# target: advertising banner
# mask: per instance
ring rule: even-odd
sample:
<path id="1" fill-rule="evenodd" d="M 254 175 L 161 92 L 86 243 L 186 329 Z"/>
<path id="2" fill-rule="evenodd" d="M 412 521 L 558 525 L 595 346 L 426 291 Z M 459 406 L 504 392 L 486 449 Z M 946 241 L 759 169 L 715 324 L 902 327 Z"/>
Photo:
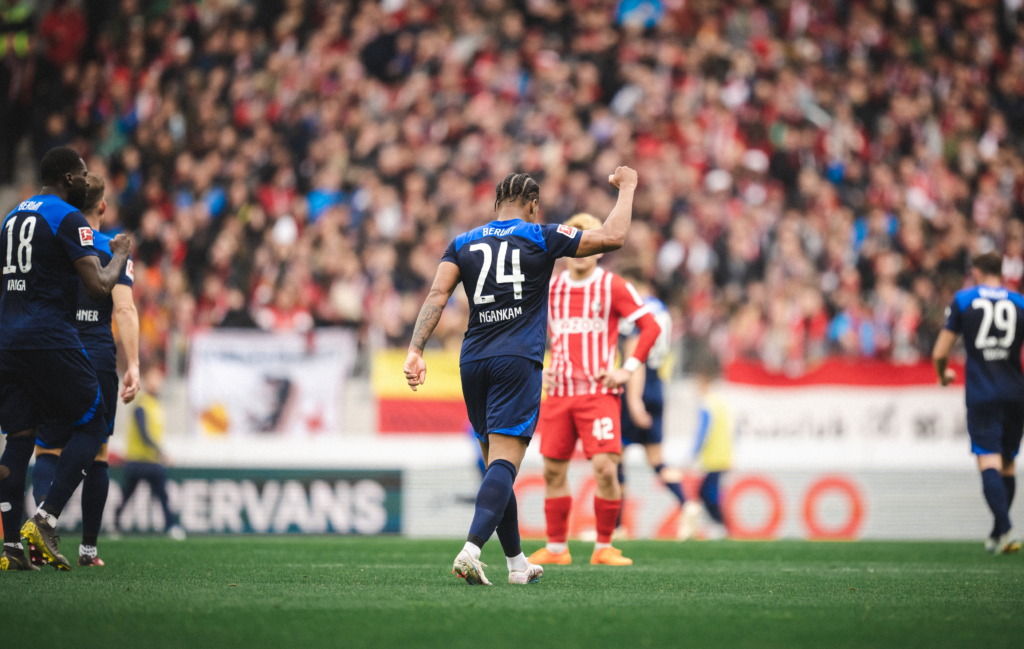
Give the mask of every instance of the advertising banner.
<path id="1" fill-rule="evenodd" d="M 195 433 L 214 437 L 266 435 L 288 435 L 298 437 L 339 432 L 343 414 L 339 412 L 343 387 L 354 361 L 355 338 L 348 330 L 317 330 L 309 334 L 275 334 L 234 330 L 202 332 L 194 337 L 191 350 L 189 380 L 190 419 Z"/>
<path id="2" fill-rule="evenodd" d="M 172 512 L 177 515 L 180 525 L 190 534 L 216 533 L 222 534 L 268 533 L 363 534 L 398 533 L 402 531 L 402 472 L 369 470 L 212 468 L 172 468 L 168 470 L 167 488 Z M 164 531 L 164 515 L 146 483 L 141 482 L 121 514 L 121 529 L 126 532 L 158 533 Z M 123 468 L 111 468 L 111 484 L 104 516 L 103 530 L 113 531 L 116 510 L 123 500 Z M 80 496 L 76 493 L 58 521 L 62 530 L 78 530 L 81 524 Z M 26 511 L 34 512 L 30 497 Z"/>
<path id="3" fill-rule="evenodd" d="M 719 392 L 732 411 L 736 427 L 736 466 L 744 469 L 781 468 L 858 469 L 963 468 L 970 452 L 963 384 L 942 388 L 935 383 L 934 370 L 928 365 L 895 366 L 875 361 L 830 361 L 814 372 L 793 379 L 765 373 L 759 366 L 733 366 L 727 369 L 728 382 L 723 383 Z"/>

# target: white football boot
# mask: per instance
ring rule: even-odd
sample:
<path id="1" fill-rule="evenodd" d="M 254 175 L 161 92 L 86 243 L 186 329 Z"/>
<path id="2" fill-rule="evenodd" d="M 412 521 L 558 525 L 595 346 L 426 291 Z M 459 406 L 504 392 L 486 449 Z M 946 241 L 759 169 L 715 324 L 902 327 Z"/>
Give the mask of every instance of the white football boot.
<path id="1" fill-rule="evenodd" d="M 538 565 L 528 563 L 526 570 L 516 571 L 509 571 L 509 583 L 515 585 L 522 585 L 538 583 L 543 575 L 544 571 L 543 567 Z"/>
<path id="2" fill-rule="evenodd" d="M 456 558 L 453 565 L 453 573 L 464 579 L 468 585 L 493 585 L 487 579 L 482 568 L 488 567 L 478 559 L 474 559 L 464 548 Z"/>
<path id="3" fill-rule="evenodd" d="M 1022 546 L 1021 542 L 1014 538 L 1013 530 L 1012 529 L 995 539 L 991 552 L 994 554 L 1011 554 L 1019 552 Z"/>

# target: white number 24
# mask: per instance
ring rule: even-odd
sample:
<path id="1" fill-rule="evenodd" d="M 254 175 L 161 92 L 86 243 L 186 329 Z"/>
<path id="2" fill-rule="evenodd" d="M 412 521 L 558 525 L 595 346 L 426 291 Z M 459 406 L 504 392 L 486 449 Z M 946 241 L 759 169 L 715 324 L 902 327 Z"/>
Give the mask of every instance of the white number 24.
<path id="1" fill-rule="evenodd" d="M 512 274 L 505 274 L 505 261 L 508 248 L 508 241 L 502 241 L 498 251 L 496 278 L 497 284 L 512 283 L 515 300 L 522 300 L 522 284 L 527 278 L 521 273 L 520 262 L 520 249 L 513 248 L 511 256 Z M 489 243 L 478 243 L 470 246 L 470 252 L 482 252 L 484 257 L 479 276 L 475 288 L 473 300 L 476 305 L 493 303 L 495 299 L 493 295 L 483 295 L 482 292 L 484 288 L 486 277 L 490 269 L 492 261 L 492 249 Z"/>
<path id="2" fill-rule="evenodd" d="M 1017 315 L 1016 308 L 1010 300 L 1004 299 L 999 300 L 994 303 L 984 298 L 977 298 L 972 301 L 971 307 L 982 311 L 982 321 L 975 340 L 975 348 L 984 349 L 996 347 L 1008 348 L 1012 345 L 1015 337 Z M 997 329 L 1005 331 L 1004 335 L 998 339 L 994 336 L 988 336 L 993 323 Z"/>

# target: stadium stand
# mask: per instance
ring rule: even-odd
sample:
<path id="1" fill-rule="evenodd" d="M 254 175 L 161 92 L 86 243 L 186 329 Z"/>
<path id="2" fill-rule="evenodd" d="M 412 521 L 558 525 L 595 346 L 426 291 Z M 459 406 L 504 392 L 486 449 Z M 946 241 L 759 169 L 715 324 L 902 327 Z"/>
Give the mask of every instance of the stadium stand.
<path id="1" fill-rule="evenodd" d="M 690 358 L 709 348 L 725 360 L 756 360 L 771 370 L 799 374 L 832 354 L 911 363 L 928 354 L 953 293 L 965 282 L 971 253 L 1004 250 L 1004 279 L 1018 289 L 1024 272 L 1024 28 L 1018 2 L 873 0 L 863 2 L 788 0 L 460 1 L 386 0 L 378 2 L 86 0 L 54 3 L 42 14 L 27 2 L 3 3 L 4 66 L 0 66 L 0 182 L 10 182 L 19 135 L 28 131 L 36 158 L 52 146 L 68 144 L 85 153 L 91 170 L 109 177 L 113 228 L 132 231 L 144 357 L 201 329 L 226 325 L 299 330 L 325 325 L 358 327 L 364 346 L 405 346 L 423 294 L 450 237 L 488 219 L 495 183 L 515 168 L 540 180 L 543 215 L 552 223 L 581 210 L 606 215 L 614 200 L 603 179 L 620 163 L 641 173 L 630 240 L 609 262 L 644 272 L 669 306 Z M 467 309 L 447 309 L 434 339 L 446 347 L 459 344 Z"/>

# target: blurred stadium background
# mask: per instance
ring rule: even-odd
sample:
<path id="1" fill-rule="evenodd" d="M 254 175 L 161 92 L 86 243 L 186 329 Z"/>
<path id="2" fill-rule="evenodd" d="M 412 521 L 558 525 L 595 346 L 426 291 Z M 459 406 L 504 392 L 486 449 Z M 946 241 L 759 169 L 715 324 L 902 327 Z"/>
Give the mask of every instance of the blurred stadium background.
<path id="1" fill-rule="evenodd" d="M 108 183 L 106 229 L 132 233 L 144 363 L 166 363 L 170 380 L 165 391 L 173 505 L 189 533 L 322 532 L 458 536 L 469 522 L 478 476 L 458 384 L 457 353 L 469 309 L 458 292 L 430 344 L 428 385 L 413 395 L 399 372 L 421 299 L 450 238 L 490 219 L 495 183 L 512 170 L 528 171 L 540 182 L 543 219 L 556 223 L 581 210 L 605 217 L 615 200 L 604 180 L 618 163 L 636 167 L 641 179 L 628 246 L 604 260 L 611 269 L 639 269 L 670 308 L 674 323 L 666 445 L 668 463 L 685 467 L 695 426 L 692 359 L 717 355 L 738 423 L 737 455 L 726 498 L 734 535 L 751 538 L 983 538 L 989 526 L 966 436 L 962 388 L 936 388 L 927 358 L 952 296 L 967 280 L 971 254 L 1002 250 L 1006 285 L 1019 289 L 1024 273 L 1024 17 L 1021 0 L 821 0 L 493 0 L 471 1 L 181 0 L 0 1 L 0 208 L 7 210 L 36 191 L 38 160 L 51 146 L 73 145 Z M 627 524 L 638 538 L 674 536 L 674 502 L 632 451 Z M 543 534 L 543 481 L 535 444 L 517 484 L 524 534 Z M 130 529 L 161 530 L 160 511 L 141 487 L 122 522 Z M 577 496 L 594 489 L 583 462 L 571 472 Z M 588 527 L 587 498 L 577 498 L 574 534 Z M 113 484 L 108 518 L 121 497 Z M 77 526 L 73 508 L 61 524 Z"/>

